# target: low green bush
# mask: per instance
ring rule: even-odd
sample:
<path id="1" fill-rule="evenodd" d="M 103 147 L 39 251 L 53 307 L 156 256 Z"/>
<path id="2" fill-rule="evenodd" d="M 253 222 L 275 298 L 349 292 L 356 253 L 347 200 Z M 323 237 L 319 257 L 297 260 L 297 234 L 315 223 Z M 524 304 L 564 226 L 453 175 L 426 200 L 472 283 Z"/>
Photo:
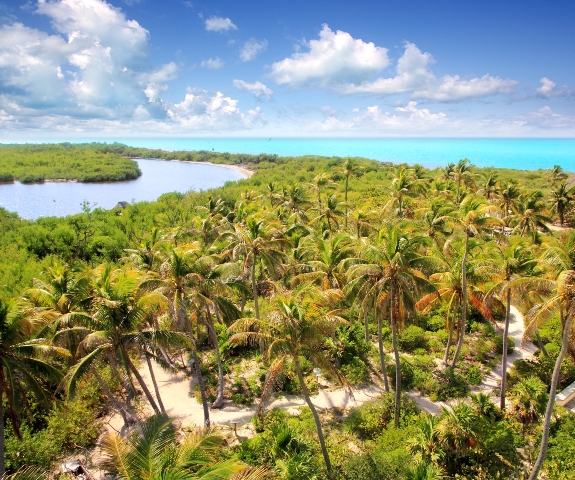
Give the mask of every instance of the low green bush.
<path id="1" fill-rule="evenodd" d="M 408 352 L 412 352 L 417 349 L 421 348 L 425 348 L 427 343 L 425 335 L 425 331 L 420 327 L 413 325 L 409 325 L 399 336 L 398 341 L 401 349 Z"/>
<path id="2" fill-rule="evenodd" d="M 469 388 L 466 380 L 464 376 L 457 374 L 450 367 L 442 372 L 438 373 L 436 378 L 438 386 L 437 391 L 431 394 L 431 399 L 434 401 L 446 401 L 453 398 L 461 398 L 466 396 L 469 392 Z"/>
<path id="3" fill-rule="evenodd" d="M 349 382 L 349 383 L 353 385 L 362 384 L 368 382 L 370 378 L 369 370 L 365 363 L 358 358 L 354 358 L 347 364 L 342 366 L 340 370 L 341 372 Z"/>
<path id="4" fill-rule="evenodd" d="M 494 338 L 495 345 L 495 349 L 496 353 L 501 354 L 503 353 L 503 335 L 496 335 Z M 515 342 L 513 337 L 508 337 L 508 344 L 507 353 L 509 354 L 513 352 L 515 347 Z"/>

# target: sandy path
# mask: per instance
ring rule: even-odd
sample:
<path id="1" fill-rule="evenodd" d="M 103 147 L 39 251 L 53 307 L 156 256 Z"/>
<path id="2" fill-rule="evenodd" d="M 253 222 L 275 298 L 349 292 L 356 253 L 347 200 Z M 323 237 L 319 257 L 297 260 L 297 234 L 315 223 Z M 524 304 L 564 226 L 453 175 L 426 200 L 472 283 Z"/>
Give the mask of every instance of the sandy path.
<path id="1" fill-rule="evenodd" d="M 521 345 L 525 331 L 524 318 L 520 311 L 515 307 L 511 305 L 511 312 L 509 328 L 509 337 L 513 338 L 515 342 L 515 348 L 513 352 L 507 356 L 507 371 L 508 373 L 515 361 L 520 359 L 527 360 L 531 360 L 537 349 L 531 342 L 525 341 L 522 348 Z M 500 361 L 490 373 L 485 376 L 481 384 L 471 390 L 475 393 L 479 392 L 489 394 L 495 389 L 498 388 L 502 377 L 502 366 Z M 505 324 L 501 323 L 498 325 L 503 329 Z"/>

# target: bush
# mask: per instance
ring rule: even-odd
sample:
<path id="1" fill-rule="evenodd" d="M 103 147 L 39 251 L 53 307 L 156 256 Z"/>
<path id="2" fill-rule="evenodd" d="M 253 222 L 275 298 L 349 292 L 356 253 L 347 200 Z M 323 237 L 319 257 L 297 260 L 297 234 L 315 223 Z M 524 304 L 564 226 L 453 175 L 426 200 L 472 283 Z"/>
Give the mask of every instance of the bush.
<path id="1" fill-rule="evenodd" d="M 461 398 L 466 396 L 469 390 L 466 380 L 462 375 L 456 374 L 450 367 L 444 371 L 439 373 L 437 376 L 438 388 L 436 392 L 430 396 L 433 401 L 446 401 L 453 398 Z"/>
<path id="2" fill-rule="evenodd" d="M 439 315 L 435 315 L 428 319 L 426 329 L 429 331 L 436 332 L 444 328 L 445 326 L 445 319 L 443 316 Z"/>
<path id="3" fill-rule="evenodd" d="M 496 335 L 494 339 L 495 345 L 495 350 L 497 354 L 502 354 L 503 352 L 503 335 Z M 508 339 L 508 344 L 507 353 L 510 354 L 514 351 L 515 345 L 515 343 L 514 338 L 509 336 Z"/>
<path id="4" fill-rule="evenodd" d="M 464 377 L 470 385 L 479 385 L 483 379 L 484 375 L 478 367 L 472 364 L 463 375 Z"/>
<path id="5" fill-rule="evenodd" d="M 402 390 L 410 390 L 414 385 L 414 369 L 412 364 L 404 357 L 400 357 L 400 366 L 402 386 Z M 388 374 L 392 382 L 395 386 L 396 373 L 395 363 L 391 363 L 387 365 L 387 370 Z"/>
<path id="6" fill-rule="evenodd" d="M 393 422 L 395 405 L 395 396 L 393 392 L 384 392 L 381 396 L 379 400 L 371 401 L 365 403 L 359 407 L 352 409 L 346 420 L 346 427 L 363 438 L 374 438 L 382 434 L 389 424 Z M 408 398 L 404 393 L 401 398 L 401 423 L 404 425 L 409 423 L 413 416 L 417 415 L 418 409 L 414 401 Z"/>
<path id="7" fill-rule="evenodd" d="M 353 358 L 351 362 L 341 367 L 341 372 L 346 378 L 350 384 L 355 385 L 364 383 L 368 382 L 370 377 L 368 368 L 365 363 L 358 358 Z"/>
<path id="8" fill-rule="evenodd" d="M 398 340 L 400 345 L 401 349 L 408 352 L 412 352 L 416 349 L 421 348 L 425 348 L 427 343 L 425 336 L 425 331 L 421 328 L 414 325 L 410 325 L 401 333 Z"/>

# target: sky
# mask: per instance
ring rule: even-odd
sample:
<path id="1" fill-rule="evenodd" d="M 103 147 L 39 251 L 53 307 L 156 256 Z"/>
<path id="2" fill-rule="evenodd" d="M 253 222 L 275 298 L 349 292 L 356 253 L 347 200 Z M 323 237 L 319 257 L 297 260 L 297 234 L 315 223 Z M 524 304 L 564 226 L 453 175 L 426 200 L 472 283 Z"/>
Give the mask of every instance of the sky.
<path id="1" fill-rule="evenodd" d="M 476 137 L 575 138 L 575 1 L 496 0 L 399 0 L 391 1 L 289 0 L 212 1 L 179 0 L 0 0 L 0 142 L 48 139 L 155 137 Z"/>

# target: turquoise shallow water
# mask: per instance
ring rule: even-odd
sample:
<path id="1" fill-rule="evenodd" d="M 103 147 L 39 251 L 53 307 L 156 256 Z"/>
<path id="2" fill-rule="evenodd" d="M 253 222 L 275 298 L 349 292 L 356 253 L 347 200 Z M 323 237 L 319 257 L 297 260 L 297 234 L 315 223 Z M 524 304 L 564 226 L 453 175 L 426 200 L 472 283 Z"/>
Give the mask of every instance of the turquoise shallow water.
<path id="1" fill-rule="evenodd" d="M 493 166 L 529 170 L 533 170 L 560 165 L 567 171 L 575 172 L 575 139 L 423 139 L 341 138 L 337 139 L 321 138 L 138 138 L 116 139 L 116 141 L 138 147 L 159 148 L 169 150 L 212 150 L 221 152 L 259 154 L 266 153 L 290 156 L 296 156 L 309 154 L 328 156 L 358 156 L 384 161 L 418 163 L 429 167 L 442 166 L 466 157 L 476 166 Z"/>

